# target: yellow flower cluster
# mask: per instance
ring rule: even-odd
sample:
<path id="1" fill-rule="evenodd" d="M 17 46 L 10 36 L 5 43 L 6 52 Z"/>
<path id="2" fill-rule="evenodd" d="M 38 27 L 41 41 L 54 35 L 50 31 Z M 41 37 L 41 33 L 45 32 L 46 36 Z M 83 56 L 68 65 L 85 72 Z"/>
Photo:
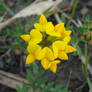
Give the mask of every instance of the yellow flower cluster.
<path id="1" fill-rule="evenodd" d="M 61 62 L 60 59 L 63 60 L 68 60 L 68 55 L 66 54 L 74 52 L 77 50 L 75 48 L 67 44 L 69 43 L 71 39 L 70 34 L 71 34 L 71 30 L 66 30 L 64 26 L 64 23 L 60 23 L 54 26 L 52 23 L 53 22 L 48 22 L 45 16 L 42 14 L 40 17 L 39 23 L 35 23 L 34 26 L 34 30 L 33 28 L 30 32 L 30 34 L 27 34 L 21 35 L 21 38 L 25 40 L 27 42 L 28 42 L 27 50 L 29 54 L 27 57 L 26 62 L 26 64 L 31 64 L 31 63 L 36 61 L 37 60 L 41 61 L 41 64 L 45 70 L 49 69 L 53 72 L 56 73 L 57 68 L 57 64 L 59 64 Z"/>

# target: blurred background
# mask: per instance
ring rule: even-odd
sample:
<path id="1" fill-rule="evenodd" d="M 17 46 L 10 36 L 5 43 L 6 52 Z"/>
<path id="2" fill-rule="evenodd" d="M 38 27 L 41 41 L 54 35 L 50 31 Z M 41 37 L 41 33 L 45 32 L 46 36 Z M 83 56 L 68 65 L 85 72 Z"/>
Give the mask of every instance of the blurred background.
<path id="1" fill-rule="evenodd" d="M 81 35 L 80 34 L 79 30 L 78 32 L 78 27 L 84 25 L 84 21 L 87 15 L 88 22 L 85 25 L 91 28 L 90 29 L 92 32 L 92 0 L 0 0 L 0 92 L 16 92 L 16 85 L 21 85 L 22 83 L 22 81 L 26 81 L 26 69 L 29 67 L 25 66 L 26 55 L 27 55 L 26 49 L 26 45 L 24 41 L 20 38 L 20 35 L 27 33 L 33 28 L 33 24 L 39 21 L 39 18 L 42 13 L 44 13 L 48 20 L 48 21 L 52 21 L 54 25 L 61 22 L 65 22 L 65 26 L 70 25 L 70 29 L 75 31 L 76 32 L 71 35 L 72 36 L 74 40 L 75 36 L 74 34 L 77 34 L 77 38 L 80 37 L 81 39 L 85 39 L 82 37 L 85 37 L 85 34 Z M 67 61 L 61 61 L 63 62 L 57 66 L 59 66 L 56 74 L 51 73 L 50 71 L 46 71 L 44 75 L 48 75 L 48 79 L 46 83 L 52 82 L 53 81 L 54 82 L 54 86 L 57 85 L 62 85 L 62 87 L 65 87 L 69 80 L 69 91 L 67 92 L 89 92 L 90 88 L 89 90 L 88 82 L 86 81 L 82 71 L 83 63 L 78 54 L 74 55 L 69 55 L 69 60 Z M 92 38 L 90 41 L 89 39 L 88 51 L 90 55 L 90 59 L 89 61 L 90 67 L 92 64 L 92 42 Z M 84 54 L 84 43 L 82 42 L 78 44 L 83 52 Z M 92 70 L 91 73 L 88 74 L 92 80 Z M 28 69 L 32 70 L 32 66 Z M 37 62 L 38 66 L 40 66 L 39 62 L 38 64 Z M 42 68 L 39 69 L 39 70 L 40 71 Z M 70 23 L 69 21 L 70 18 Z M 89 17 L 90 15 L 90 19 Z"/>

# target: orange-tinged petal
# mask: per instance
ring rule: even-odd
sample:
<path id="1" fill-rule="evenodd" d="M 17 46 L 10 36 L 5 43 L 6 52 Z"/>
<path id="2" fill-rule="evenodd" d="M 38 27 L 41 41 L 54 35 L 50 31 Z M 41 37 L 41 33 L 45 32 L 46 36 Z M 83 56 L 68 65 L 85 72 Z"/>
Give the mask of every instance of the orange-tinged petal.
<path id="1" fill-rule="evenodd" d="M 45 14 L 41 14 L 40 19 L 40 21 L 38 21 L 42 24 L 46 24 L 47 22 L 47 20 L 45 16 L 43 15 Z"/>
<path id="2" fill-rule="evenodd" d="M 26 64 L 30 64 L 34 62 L 35 62 L 35 57 L 31 54 L 29 54 L 26 59 Z"/>
<path id="3" fill-rule="evenodd" d="M 41 60 L 41 64 L 46 71 L 49 67 L 50 61 L 47 59 L 45 58 Z"/>
<path id="4" fill-rule="evenodd" d="M 38 43 L 42 41 L 42 35 L 38 30 L 34 29 L 32 29 L 30 33 L 31 39 L 30 41 L 34 43 Z"/>
<path id="5" fill-rule="evenodd" d="M 65 51 L 67 53 L 71 53 L 76 51 L 76 50 L 73 46 L 67 45 Z"/>
<path id="6" fill-rule="evenodd" d="M 68 56 L 66 52 L 62 51 L 59 51 L 58 56 L 61 60 L 68 60 Z"/>
<path id="7" fill-rule="evenodd" d="M 21 38 L 27 42 L 29 42 L 31 38 L 30 35 L 28 35 L 24 34 L 26 35 L 21 35 Z"/>

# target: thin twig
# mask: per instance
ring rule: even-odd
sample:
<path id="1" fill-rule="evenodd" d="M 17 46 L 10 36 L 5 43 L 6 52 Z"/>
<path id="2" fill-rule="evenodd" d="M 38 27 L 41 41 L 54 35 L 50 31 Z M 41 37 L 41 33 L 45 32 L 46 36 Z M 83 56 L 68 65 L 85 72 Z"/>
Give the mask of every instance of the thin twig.
<path id="1" fill-rule="evenodd" d="M 0 72 L 0 84 L 2 84 L 14 89 L 16 89 L 16 85 L 20 85 L 18 86 L 22 87 L 23 80 L 29 87 L 29 84 L 27 80 L 21 77 L 17 76 L 14 74 L 2 71 L 1 69 Z M 31 89 L 30 87 L 29 92 L 33 92 L 32 87 Z"/>
<path id="2" fill-rule="evenodd" d="M 76 21 L 72 19 L 71 22 L 77 27 L 82 26 L 82 22 L 80 25 L 80 23 L 76 23 Z M 68 19 L 71 17 L 66 14 L 67 13 L 62 13 L 62 15 L 63 15 Z"/>

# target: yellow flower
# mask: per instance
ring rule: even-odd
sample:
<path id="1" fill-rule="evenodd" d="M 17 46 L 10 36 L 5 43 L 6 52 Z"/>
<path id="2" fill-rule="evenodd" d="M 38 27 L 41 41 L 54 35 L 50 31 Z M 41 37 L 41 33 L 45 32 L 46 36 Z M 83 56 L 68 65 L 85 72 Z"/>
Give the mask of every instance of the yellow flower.
<path id="1" fill-rule="evenodd" d="M 21 35 L 21 38 L 25 40 L 27 42 L 29 42 L 38 43 L 42 41 L 42 34 L 36 29 L 32 29 L 30 32 L 30 34 L 27 34 Z"/>
<path id="2" fill-rule="evenodd" d="M 35 23 L 34 26 L 35 29 L 32 29 L 30 32 L 30 34 L 27 34 L 21 35 L 21 38 L 25 40 L 27 43 L 28 41 L 27 52 L 28 50 L 28 55 L 26 59 L 26 64 L 30 64 L 36 61 L 36 60 L 40 60 L 41 62 L 42 67 L 46 70 L 48 69 L 52 71 L 54 73 L 56 73 L 57 69 L 57 63 L 58 65 L 61 61 L 56 59 L 58 59 L 58 58 L 62 60 L 68 60 L 68 56 L 67 54 L 75 51 L 77 50 L 73 47 L 69 45 L 68 44 L 71 39 L 70 34 L 71 34 L 71 30 L 66 30 L 64 24 L 65 23 L 60 23 L 54 26 L 52 23 L 53 22 L 48 22 L 46 18 L 42 13 L 40 17 L 39 23 Z M 41 47 L 42 45 L 43 49 Z"/>
<path id="3" fill-rule="evenodd" d="M 26 64 L 31 64 L 31 63 L 36 61 L 38 59 L 38 55 L 41 50 L 41 47 L 38 45 L 30 42 L 28 45 L 27 50 L 29 54 L 27 57 L 26 62 Z"/>
<path id="4" fill-rule="evenodd" d="M 58 60 L 54 60 L 53 62 L 50 62 L 49 69 L 54 73 L 56 73 L 57 69 L 57 64 L 58 64 L 62 61 Z"/>
<path id="5" fill-rule="evenodd" d="M 48 22 L 46 26 L 46 33 L 51 36 L 60 37 L 61 36 L 60 33 L 54 31 L 55 28 L 53 24 L 51 23 L 53 22 Z"/>
<path id="6" fill-rule="evenodd" d="M 71 39 L 70 35 L 72 31 L 70 30 L 66 31 L 64 25 L 64 23 L 60 23 L 56 25 L 55 24 L 55 28 L 54 25 L 52 23 L 48 22 L 46 26 L 46 33 L 50 35 L 51 36 L 55 36 L 59 38 L 59 39 L 64 41 L 68 43 Z"/>
<path id="7" fill-rule="evenodd" d="M 35 23 L 34 26 L 35 28 L 42 32 L 45 32 L 46 31 L 45 26 L 46 28 L 47 20 L 46 18 L 42 13 L 40 17 L 39 23 Z"/>
<path id="8" fill-rule="evenodd" d="M 57 69 L 57 64 L 61 62 L 58 60 L 54 60 L 55 58 L 51 49 L 47 47 L 44 47 L 40 52 L 38 57 L 39 59 L 40 61 L 41 59 L 41 63 L 43 67 L 45 70 L 49 69 L 53 72 L 55 73 Z"/>
<path id="9" fill-rule="evenodd" d="M 67 53 L 71 53 L 76 51 L 77 50 L 73 47 L 67 44 L 65 43 L 67 42 L 61 41 L 55 41 L 52 46 L 53 46 L 53 49 L 55 57 L 57 57 L 63 60 L 68 60 L 68 56 Z"/>

